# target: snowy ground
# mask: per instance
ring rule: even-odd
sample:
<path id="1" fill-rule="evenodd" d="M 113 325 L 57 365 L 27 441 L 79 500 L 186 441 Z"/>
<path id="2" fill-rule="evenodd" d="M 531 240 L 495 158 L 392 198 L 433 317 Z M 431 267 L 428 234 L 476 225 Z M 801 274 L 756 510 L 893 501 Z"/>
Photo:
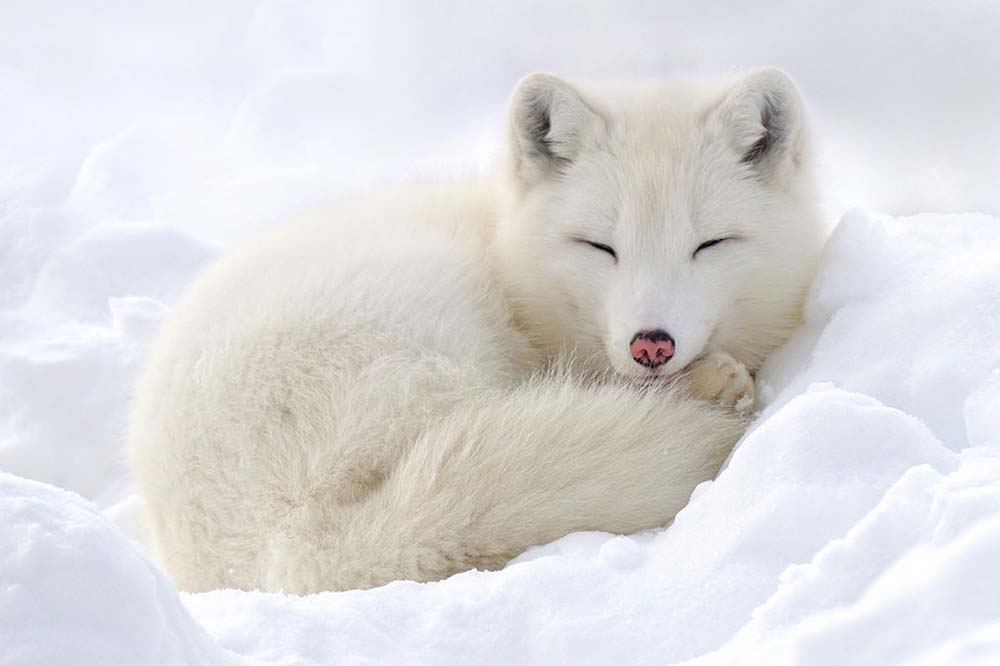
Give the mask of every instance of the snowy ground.
<path id="1" fill-rule="evenodd" d="M 990 3 L 942 3 L 775 4 L 661 3 L 511 4 L 484 9 L 380 3 L 375 8 L 275 1 L 255 3 L 122 3 L 3 3 L 0 14 L 0 471 L 0 664 L 658 663 L 1000 664 L 1000 272 L 1000 202 L 1000 11 Z M 296 597 L 226 591 L 181 596 L 143 553 L 143 527 L 119 446 L 129 386 L 156 327 L 193 273 L 234 240 L 309 203 L 377 182 L 488 170 L 506 97 L 520 73 L 542 68 L 572 76 L 609 77 L 721 71 L 761 63 L 782 65 L 799 80 L 812 103 L 831 224 L 855 204 L 909 218 L 852 210 L 838 224 L 809 301 L 807 324 L 760 374 L 764 410 L 718 480 L 702 485 L 671 528 L 644 535 L 576 534 L 530 552 L 499 573 L 469 572 L 437 584 L 394 583 L 378 590 Z"/>

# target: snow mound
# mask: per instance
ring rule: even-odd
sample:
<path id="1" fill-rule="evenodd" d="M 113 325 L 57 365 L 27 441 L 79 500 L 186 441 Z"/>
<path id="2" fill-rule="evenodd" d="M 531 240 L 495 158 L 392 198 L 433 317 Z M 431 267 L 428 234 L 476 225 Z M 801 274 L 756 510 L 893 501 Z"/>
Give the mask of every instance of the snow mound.
<path id="1" fill-rule="evenodd" d="M 102 666 L 108 664 L 236 664 L 240 661 L 217 646 L 189 615 L 169 581 L 91 505 L 78 496 L 47 485 L 0 473 L 0 646 L 0 664 Z"/>
<path id="2" fill-rule="evenodd" d="M 789 566 L 781 576 L 778 590 L 754 612 L 752 620 L 721 651 L 690 663 L 706 665 L 744 660 L 749 663 L 856 664 L 919 663 L 923 664 L 994 663 L 1000 654 L 1000 576 L 994 564 L 1000 552 L 1000 451 L 971 449 L 956 457 L 960 466 L 945 476 L 929 465 L 912 467 L 889 490 L 877 505 L 842 538 L 831 541 L 807 564 Z"/>
<path id="3" fill-rule="evenodd" d="M 766 395 L 774 396 L 779 385 L 788 384 L 770 407 L 772 411 L 814 382 L 831 382 L 840 387 L 874 397 L 886 404 L 919 417 L 946 446 L 959 451 L 973 440 L 966 428 L 971 424 L 977 445 L 995 437 L 987 432 L 996 420 L 996 403 L 988 404 L 998 389 L 997 378 L 990 378 L 1000 363 L 1000 236 L 997 219 L 983 215 L 921 215 L 897 220 L 856 211 L 846 215 L 831 238 L 806 307 L 806 325 L 766 366 L 760 380 Z"/>
<path id="4" fill-rule="evenodd" d="M 28 307 L 39 308 L 56 315 L 87 323 L 103 322 L 108 318 L 109 298 L 139 295 L 172 304 L 179 296 L 184 284 L 215 255 L 214 249 L 170 227 L 157 225 L 105 225 L 94 228 L 75 241 L 53 253 L 40 273 Z"/>

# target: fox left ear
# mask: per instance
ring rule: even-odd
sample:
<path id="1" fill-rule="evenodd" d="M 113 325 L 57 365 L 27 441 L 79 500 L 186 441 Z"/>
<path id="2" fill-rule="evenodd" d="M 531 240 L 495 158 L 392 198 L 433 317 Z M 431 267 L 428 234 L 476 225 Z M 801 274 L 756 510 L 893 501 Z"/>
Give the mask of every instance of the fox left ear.
<path id="1" fill-rule="evenodd" d="M 602 123 L 602 118 L 577 90 L 557 77 L 542 73 L 535 73 L 524 78 L 517 87 L 510 102 L 509 119 L 509 149 L 515 176 L 524 184 L 564 171 L 578 156 L 583 146 Z"/>
<path id="2" fill-rule="evenodd" d="M 763 179 L 782 181 L 792 176 L 801 166 L 804 147 L 803 106 L 797 87 L 787 74 L 777 68 L 762 68 L 753 71 L 737 82 L 726 95 L 722 102 L 712 113 L 712 119 L 737 152 L 741 162 L 750 165 Z"/>

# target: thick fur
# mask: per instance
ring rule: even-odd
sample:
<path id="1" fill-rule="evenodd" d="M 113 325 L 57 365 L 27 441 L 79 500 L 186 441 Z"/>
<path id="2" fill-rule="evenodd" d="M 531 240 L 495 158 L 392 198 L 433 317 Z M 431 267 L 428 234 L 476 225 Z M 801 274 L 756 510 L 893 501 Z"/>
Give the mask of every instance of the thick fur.
<path id="1" fill-rule="evenodd" d="M 495 181 L 406 190 L 348 203 L 270 232 L 227 255 L 196 281 L 162 331 L 139 387 L 128 441 L 135 474 L 147 505 L 158 557 L 180 588 L 195 591 L 224 587 L 305 592 L 376 586 L 395 579 L 435 580 L 469 568 L 496 569 L 527 548 L 581 529 L 625 533 L 668 524 L 698 482 L 713 477 L 743 429 L 752 382 L 748 374 L 799 322 L 801 302 L 822 241 L 810 190 L 801 104 L 793 84 L 780 71 L 760 70 L 731 82 L 671 85 L 592 97 L 549 75 L 531 75 L 518 86 L 511 103 L 508 160 Z M 630 336 L 645 328 L 665 328 L 677 342 L 674 359 L 652 372 L 629 355 Z M 721 238 L 727 240 L 694 253 L 701 243 Z"/>

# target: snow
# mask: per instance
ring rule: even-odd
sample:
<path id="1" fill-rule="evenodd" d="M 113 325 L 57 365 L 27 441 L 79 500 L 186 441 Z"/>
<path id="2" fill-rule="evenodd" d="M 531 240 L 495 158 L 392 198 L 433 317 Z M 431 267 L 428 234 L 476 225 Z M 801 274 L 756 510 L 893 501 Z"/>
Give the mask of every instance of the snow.
<path id="1" fill-rule="evenodd" d="M 71 493 L 47 485 L 0 473 L 0 612 L 0 662 L 7 664 L 145 664 L 162 663 L 233 664 L 237 661 L 218 646 L 192 618 L 163 574 L 128 542 L 92 504 Z"/>
<path id="2" fill-rule="evenodd" d="M 434 10 L 396 1 L 370 6 L 268 0 L 253 2 L 119 4 L 112 10 L 87 3 L 6 3 L 0 10 L 0 100 L 0 158 L 0 664 L 173 664 L 558 663 L 991 664 L 1000 661 L 1000 348 L 1000 92 L 994 81 L 1000 65 L 1000 13 L 988 3 L 947 4 L 926 2 L 818 5 L 593 2 L 570 7 L 512 2 L 485 11 L 465 3 Z M 723 71 L 760 63 L 780 64 L 799 80 L 812 106 L 827 208 L 837 225 L 807 303 L 807 323 L 760 372 L 761 413 L 717 480 L 702 484 L 670 528 L 631 536 L 579 533 L 530 551 L 498 573 L 468 572 L 432 585 L 400 581 L 375 590 L 298 597 L 231 591 L 179 595 L 147 556 L 140 498 L 134 494 L 120 447 L 131 384 L 156 329 L 192 276 L 235 240 L 304 206 L 376 183 L 487 171 L 494 158 L 505 99 L 518 76 L 535 68 L 592 78 Z"/>

